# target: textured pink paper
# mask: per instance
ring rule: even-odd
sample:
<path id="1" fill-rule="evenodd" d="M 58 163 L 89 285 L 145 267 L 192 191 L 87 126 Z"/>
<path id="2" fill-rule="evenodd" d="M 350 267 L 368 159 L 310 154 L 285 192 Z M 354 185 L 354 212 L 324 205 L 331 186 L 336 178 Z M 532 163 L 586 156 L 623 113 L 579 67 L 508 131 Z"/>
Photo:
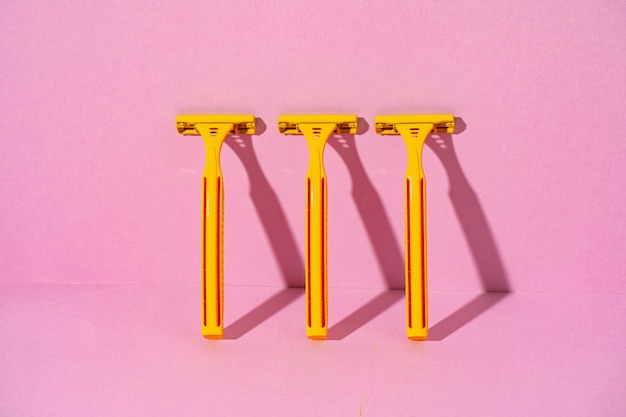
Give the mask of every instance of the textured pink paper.
<path id="1" fill-rule="evenodd" d="M 626 226 L 625 58 L 626 8 L 623 1 L 334 1 L 87 2 L 54 0 L 42 2 L 4 1 L 0 7 L 0 313 L 0 416 L 135 415 L 373 415 L 510 416 L 514 415 L 623 416 L 626 379 L 624 321 Z M 406 154 L 401 138 L 376 136 L 372 125 L 376 114 L 453 112 L 459 118 L 459 134 L 429 138 L 424 154 L 428 199 L 428 252 L 432 343 L 410 343 L 405 339 L 402 291 L 385 291 L 403 287 L 403 182 Z M 331 138 L 325 154 L 329 191 L 329 273 L 331 341 L 315 344 L 304 337 L 304 304 L 299 287 L 303 281 L 304 178 L 308 156 L 304 138 L 279 135 L 275 124 L 279 113 L 354 113 L 363 119 L 360 135 Z M 261 118 L 259 135 L 228 139 L 222 153 L 225 188 L 225 263 L 227 336 L 232 340 L 208 342 L 199 336 L 200 178 L 205 156 L 201 138 L 178 136 L 174 123 L 177 113 L 251 113 Z M 482 294 L 483 290 L 516 292 L 508 295 Z"/>
<path id="2" fill-rule="evenodd" d="M 375 114 L 418 112 L 450 112 L 462 118 L 467 129 L 451 138 L 443 152 L 433 137 L 423 157 L 428 183 L 429 263 L 432 289 L 480 289 L 484 287 L 508 287 L 523 291 L 624 292 L 625 208 L 622 181 L 626 173 L 624 132 L 626 121 L 620 110 L 625 98 L 623 2 L 594 1 L 577 4 L 541 1 L 480 3 L 450 2 L 359 1 L 290 3 L 227 0 L 184 4 L 47 2 L 42 4 L 11 2 L 2 7 L 0 122 L 4 136 L 0 176 L 3 281 L 59 282 L 197 281 L 200 175 L 204 157 L 200 138 L 178 136 L 173 125 L 176 114 L 194 112 L 250 112 L 262 118 L 267 129 L 242 147 L 231 138 L 222 153 L 226 195 L 226 270 L 229 284 L 297 284 L 302 273 L 303 185 L 308 153 L 302 138 L 280 136 L 275 126 L 278 114 L 290 112 L 351 112 L 363 117 L 370 127 L 343 147 L 334 138 L 326 152 L 329 189 L 329 274 L 332 287 L 402 287 L 402 181 L 406 157 L 401 138 L 376 136 L 371 126 Z"/>
<path id="3" fill-rule="evenodd" d="M 405 337 L 403 291 L 336 289 L 330 293 L 330 341 L 312 341 L 305 338 L 303 290 L 262 287 L 227 287 L 226 341 L 208 341 L 199 336 L 199 303 L 188 303 L 198 297 L 196 284 L 167 284 L 153 285 L 107 285 L 1 284 L 0 325 L 5 339 L 0 347 L 0 416 L 132 415 L 137 416 L 275 416 L 391 416 L 529 416 L 623 416 L 626 373 L 624 322 L 626 307 L 623 296 L 566 294 L 482 294 L 474 292 L 431 292 L 431 341 L 410 343 Z M 471 320 L 471 316 L 488 305 L 488 309 Z"/>

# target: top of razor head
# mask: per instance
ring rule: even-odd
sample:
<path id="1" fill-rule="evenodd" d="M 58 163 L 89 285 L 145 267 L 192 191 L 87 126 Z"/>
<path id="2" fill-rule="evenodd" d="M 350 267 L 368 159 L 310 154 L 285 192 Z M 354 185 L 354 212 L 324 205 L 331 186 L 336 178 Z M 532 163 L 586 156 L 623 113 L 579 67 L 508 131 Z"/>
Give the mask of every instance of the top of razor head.
<path id="1" fill-rule="evenodd" d="M 255 134 L 255 117 L 251 115 L 225 114 L 223 115 L 180 115 L 176 117 L 176 124 L 178 133 L 185 135 L 200 135 L 196 128 L 196 124 L 229 124 L 233 125 L 233 129 L 230 132 L 230 134 Z"/>
<path id="2" fill-rule="evenodd" d="M 376 116 L 375 119 L 375 125 L 376 133 L 384 135 L 395 135 L 399 134 L 396 128 L 396 124 L 432 124 L 434 125 L 432 133 L 453 133 L 455 126 L 454 115 L 450 114 L 417 114 L 413 115 L 398 115 Z"/>
<path id="3" fill-rule="evenodd" d="M 339 114 L 301 114 L 299 115 L 281 115 L 278 119 L 278 128 L 280 133 L 291 135 L 299 135 L 303 134 L 299 128 L 299 124 L 319 124 L 334 123 L 336 127 L 333 133 L 338 134 L 356 134 L 358 126 L 357 115 Z"/>

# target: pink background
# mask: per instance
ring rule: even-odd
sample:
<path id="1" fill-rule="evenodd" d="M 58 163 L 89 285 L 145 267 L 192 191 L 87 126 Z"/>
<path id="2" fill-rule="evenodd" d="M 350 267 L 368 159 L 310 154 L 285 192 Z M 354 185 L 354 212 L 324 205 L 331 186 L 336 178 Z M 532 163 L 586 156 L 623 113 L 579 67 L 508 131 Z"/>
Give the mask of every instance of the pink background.
<path id="1" fill-rule="evenodd" d="M 299 2 L 227 0 L 206 2 L 4 2 L 0 7 L 0 127 L 2 135 L 0 174 L 0 286 L 3 296 L 0 325 L 11 341 L 0 350 L 0 415 L 25 415 L 52 403 L 49 415 L 90 414 L 166 415 L 175 404 L 190 416 L 206 407 L 189 399 L 209 386 L 222 390 L 213 405 L 218 415 L 249 414 L 254 405 L 228 397 L 237 390 L 257 400 L 258 413 L 284 408 L 286 415 L 356 415 L 367 390 L 362 415 L 408 415 L 421 403 L 434 415 L 510 415 L 514 412 L 538 414 L 622 415 L 626 371 L 623 315 L 626 291 L 625 118 L 621 110 L 626 97 L 625 67 L 626 5 L 616 0 L 577 2 L 551 1 L 322 1 Z M 429 279 L 432 332 L 439 343 L 410 344 L 404 340 L 402 292 L 385 290 L 403 288 L 402 187 L 406 156 L 401 138 L 376 136 L 372 125 L 376 114 L 447 112 L 460 117 L 458 134 L 430 138 L 423 158 L 428 182 Z M 199 335 L 198 300 L 200 176 L 205 159 L 201 139 L 177 135 L 174 122 L 177 113 L 252 113 L 261 119 L 261 135 L 229 139 L 221 154 L 226 189 L 225 230 L 226 312 L 233 340 L 207 344 Z M 329 273 L 331 289 L 331 331 L 341 342 L 314 343 L 304 339 L 302 291 L 280 289 L 303 284 L 304 180 L 308 153 L 303 138 L 277 134 L 276 121 L 279 113 L 356 113 L 363 121 L 360 135 L 332 138 L 325 153 L 329 187 Z M 272 395 L 253 382 L 238 384 L 242 377 L 288 382 Z M 300 388 L 319 389 L 324 401 L 298 402 Z M 87 381 L 96 375 L 103 397 L 91 398 Z M 414 363 L 428 383 L 398 371 Z M 502 300 L 480 295 L 484 291 L 515 291 Z M 306 363 L 333 370 L 328 376 L 308 372 Z M 113 375 L 133 383 L 128 398 Z M 168 314 L 154 342 L 153 326 Z M 142 408 L 140 398 L 150 398 L 156 408 Z M 496 372 L 492 354 L 506 366 Z M 542 365 L 535 373 L 524 369 L 532 363 Z M 160 368 L 168 361 L 179 361 L 175 368 Z M 378 345 L 386 360 L 374 359 Z M 407 395 L 409 385 L 424 395 Z M 163 377 L 176 387 L 158 385 Z M 200 370 L 219 379 L 202 379 Z M 76 367 L 67 375 L 66 360 Z M 444 393 L 453 385 L 454 400 Z"/>

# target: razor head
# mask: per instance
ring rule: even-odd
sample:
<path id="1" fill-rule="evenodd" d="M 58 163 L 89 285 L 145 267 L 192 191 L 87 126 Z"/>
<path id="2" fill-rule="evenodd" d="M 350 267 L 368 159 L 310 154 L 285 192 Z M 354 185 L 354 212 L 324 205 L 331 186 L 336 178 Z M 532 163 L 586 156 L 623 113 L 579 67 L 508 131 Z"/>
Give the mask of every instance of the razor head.
<path id="1" fill-rule="evenodd" d="M 230 132 L 230 134 L 255 134 L 255 117 L 252 115 L 225 114 L 223 115 L 180 115 L 176 117 L 176 124 L 178 133 L 185 135 L 201 135 L 196 129 L 196 124 L 229 124 L 233 125 L 233 129 Z"/>
<path id="2" fill-rule="evenodd" d="M 298 115 L 281 115 L 278 119 L 278 128 L 280 133 L 291 135 L 303 135 L 299 128 L 299 124 L 321 124 L 334 123 L 336 127 L 333 133 L 338 134 L 356 134 L 358 126 L 357 115 L 337 114 L 302 114 Z"/>
<path id="3" fill-rule="evenodd" d="M 383 135 L 394 135 L 401 134 L 396 130 L 396 125 L 401 124 L 433 124 L 434 126 L 431 133 L 453 133 L 455 126 L 454 115 L 450 114 L 417 114 L 415 115 L 398 115 L 376 116 L 375 119 L 375 125 L 376 133 Z"/>

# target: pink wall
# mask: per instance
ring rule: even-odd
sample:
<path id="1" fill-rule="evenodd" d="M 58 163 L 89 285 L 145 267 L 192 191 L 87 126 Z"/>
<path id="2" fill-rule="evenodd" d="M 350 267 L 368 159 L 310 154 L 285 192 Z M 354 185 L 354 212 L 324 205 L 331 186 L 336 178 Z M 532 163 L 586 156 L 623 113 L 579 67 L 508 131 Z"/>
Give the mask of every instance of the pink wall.
<path id="1" fill-rule="evenodd" d="M 620 110 L 625 101 L 624 2 L 615 0 L 579 2 L 546 1 L 450 2 L 365 1 L 265 2 L 227 0 L 186 4 L 142 2 L 5 2 L 0 8 L 0 125 L 3 141 L 0 169 L 0 281 L 91 282 L 196 282 L 199 272 L 199 186 L 204 153 L 201 139 L 178 136 L 173 121 L 177 114 L 195 112 L 250 112 L 263 119 L 265 132 L 239 143 L 230 138 L 222 153 L 226 190 L 226 279 L 228 284 L 297 284 L 301 281 L 306 150 L 303 138 L 278 135 L 275 124 L 278 114 L 300 112 L 347 112 L 359 114 L 370 127 L 361 135 L 332 140 L 325 155 L 329 180 L 329 271 L 332 287 L 402 286 L 402 181 L 406 156 L 400 138 L 376 136 L 371 127 L 375 115 L 398 112 L 452 112 L 467 125 L 461 134 L 430 140 L 424 156 L 428 185 L 428 209 L 430 288 L 455 290 L 488 289 L 614 293 L 626 291 L 626 223 L 624 181 L 626 174 L 626 119 Z"/>

